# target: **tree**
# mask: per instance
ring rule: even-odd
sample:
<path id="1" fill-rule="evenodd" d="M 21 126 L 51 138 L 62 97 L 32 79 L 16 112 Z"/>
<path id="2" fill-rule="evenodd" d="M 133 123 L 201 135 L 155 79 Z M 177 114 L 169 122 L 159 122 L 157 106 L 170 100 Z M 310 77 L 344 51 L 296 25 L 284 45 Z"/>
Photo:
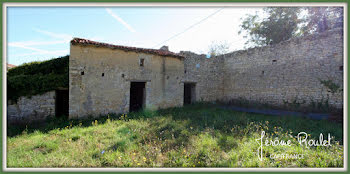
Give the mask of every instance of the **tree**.
<path id="1" fill-rule="evenodd" d="M 306 35 L 312 33 L 317 33 L 341 26 L 343 25 L 343 7 L 268 7 L 264 9 L 264 15 L 249 15 L 245 18 L 243 20 L 240 26 L 241 30 L 239 32 L 240 35 L 243 31 L 248 39 L 246 45 L 250 44 L 254 46 L 262 46 L 266 45 L 275 44 L 289 39 L 293 37 Z M 307 12 L 304 14 L 301 12 Z"/>
<path id="2" fill-rule="evenodd" d="M 297 17 L 301 9 L 296 7 L 269 7 L 263 9 L 267 17 L 261 18 L 258 14 L 252 15 L 248 15 L 243 21 L 241 25 L 240 24 L 241 29 L 238 34 L 240 34 L 245 31 L 248 35 L 249 39 L 247 44 L 250 43 L 254 45 L 262 46 L 272 44 L 274 44 L 290 39 L 292 36 L 297 35 L 298 29 L 298 25 L 303 20 Z"/>
<path id="3" fill-rule="evenodd" d="M 219 42 L 215 41 L 215 42 L 213 41 L 209 46 L 209 50 L 208 52 L 210 56 L 211 57 L 224 54 L 229 52 L 230 45 L 226 42 Z"/>
<path id="4" fill-rule="evenodd" d="M 341 7 L 306 7 L 307 13 L 308 11 L 306 29 L 307 33 L 319 33 L 333 28 L 342 27 L 343 25 L 343 8 Z"/>

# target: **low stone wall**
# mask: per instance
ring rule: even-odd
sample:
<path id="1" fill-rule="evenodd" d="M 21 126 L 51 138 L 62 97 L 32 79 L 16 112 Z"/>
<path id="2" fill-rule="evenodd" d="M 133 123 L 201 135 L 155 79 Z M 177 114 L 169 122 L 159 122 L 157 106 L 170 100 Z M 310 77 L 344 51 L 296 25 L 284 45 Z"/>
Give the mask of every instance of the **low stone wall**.
<path id="1" fill-rule="evenodd" d="M 274 45 L 234 52 L 220 57 L 225 59 L 224 68 L 224 100 L 243 99 L 260 103 L 275 105 L 283 105 L 293 103 L 298 104 L 305 107 L 315 105 L 328 105 L 334 108 L 343 108 L 343 34 L 342 29 L 337 29 L 316 34 L 293 39 Z M 333 91 L 337 86 L 339 90 Z"/>
<path id="2" fill-rule="evenodd" d="M 8 122 L 21 122 L 25 121 L 26 122 L 42 120 L 46 119 L 49 116 L 54 116 L 55 114 L 55 91 L 51 91 L 46 93 L 29 97 L 21 97 L 16 101 L 18 102 L 8 101 L 7 106 L 7 118 Z"/>
<path id="3" fill-rule="evenodd" d="M 242 100 L 250 102 L 277 106 L 296 105 L 303 107 L 315 106 L 320 107 L 343 108 L 343 28 L 336 29 L 317 34 L 292 39 L 278 44 L 238 51 L 210 58 L 190 52 L 181 52 L 185 57 L 184 66 L 186 71 L 184 81 L 192 82 L 196 83 L 196 96 L 197 101 L 213 101 L 218 100 L 227 102 L 237 100 Z"/>

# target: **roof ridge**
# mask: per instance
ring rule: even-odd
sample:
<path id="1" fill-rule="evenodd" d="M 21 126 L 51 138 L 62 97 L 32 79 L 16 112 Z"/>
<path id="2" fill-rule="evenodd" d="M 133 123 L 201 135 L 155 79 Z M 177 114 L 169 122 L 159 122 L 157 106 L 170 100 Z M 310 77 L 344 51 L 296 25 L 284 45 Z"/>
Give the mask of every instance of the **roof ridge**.
<path id="1" fill-rule="evenodd" d="M 80 45 L 90 45 L 101 46 L 114 49 L 118 49 L 126 51 L 142 52 L 146 53 L 159 55 L 162 56 L 167 56 L 171 57 L 184 58 L 182 55 L 166 50 L 155 49 L 141 48 L 128 46 L 116 45 L 102 42 L 92 41 L 92 40 L 75 37 L 71 40 L 71 44 L 75 45 L 79 44 Z"/>

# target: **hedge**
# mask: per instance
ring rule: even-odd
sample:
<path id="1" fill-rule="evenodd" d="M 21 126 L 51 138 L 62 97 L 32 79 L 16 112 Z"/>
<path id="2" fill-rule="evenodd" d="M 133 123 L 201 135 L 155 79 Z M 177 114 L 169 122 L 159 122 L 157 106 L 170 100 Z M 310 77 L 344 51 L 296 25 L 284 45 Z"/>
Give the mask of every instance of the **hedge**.
<path id="1" fill-rule="evenodd" d="M 14 68 L 8 70 L 7 75 L 7 95 L 9 100 L 17 101 L 18 97 L 25 96 L 29 97 L 33 95 L 42 94 L 46 92 L 54 90 L 60 87 L 68 88 L 69 82 L 69 56 L 65 56 L 63 57 L 57 58 L 46 61 L 40 62 L 33 62 L 24 64 Z"/>

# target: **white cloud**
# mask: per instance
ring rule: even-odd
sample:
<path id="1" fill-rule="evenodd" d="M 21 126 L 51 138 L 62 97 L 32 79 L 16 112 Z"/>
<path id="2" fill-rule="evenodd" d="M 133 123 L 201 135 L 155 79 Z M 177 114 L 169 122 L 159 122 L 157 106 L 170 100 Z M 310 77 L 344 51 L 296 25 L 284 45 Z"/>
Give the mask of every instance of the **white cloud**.
<path id="1" fill-rule="evenodd" d="M 61 53 L 65 53 L 69 52 L 67 50 L 49 51 L 32 47 L 33 46 L 42 46 L 68 43 L 72 38 L 72 36 L 67 34 L 65 34 L 55 33 L 39 29 L 34 28 L 33 30 L 34 30 L 45 35 L 47 35 L 54 38 L 60 39 L 61 40 L 51 41 L 26 41 L 12 42 L 8 43 L 8 46 L 12 47 L 16 47 L 25 49 L 35 51 L 35 52 L 27 54 L 17 54 L 11 56 L 19 56 L 38 55 L 44 55 Z"/>
<path id="2" fill-rule="evenodd" d="M 35 51 L 38 53 L 45 53 L 48 51 L 44 50 L 35 48 L 24 45 L 26 44 L 22 44 L 18 42 L 16 43 L 10 43 L 8 44 L 9 46 L 21 48 Z"/>
<path id="3" fill-rule="evenodd" d="M 48 45 L 63 43 L 67 43 L 67 41 L 43 41 L 45 42 L 37 41 L 22 41 L 20 42 L 12 42 L 8 43 L 8 46 L 14 47 L 21 48 L 29 50 L 35 51 L 35 52 L 28 54 L 31 55 L 48 54 L 53 53 L 58 51 L 49 51 L 32 47 L 31 46 Z"/>
<path id="4" fill-rule="evenodd" d="M 66 43 L 68 42 L 65 40 L 58 40 L 56 41 L 26 41 L 14 42 L 10 42 L 9 45 L 13 46 L 13 45 L 17 46 L 15 45 L 28 46 L 32 46 L 47 45 L 52 45 Z"/>
<path id="5" fill-rule="evenodd" d="M 106 8 L 106 10 L 108 13 L 109 14 L 119 22 L 126 27 L 129 31 L 134 32 L 135 32 L 137 31 L 133 28 L 121 18 L 119 16 L 112 12 L 112 10 L 108 8 Z"/>
<path id="6" fill-rule="evenodd" d="M 49 36 L 54 37 L 52 38 L 62 39 L 66 41 L 70 41 L 73 37 L 73 36 L 68 34 L 56 33 L 52 32 L 39 29 L 35 28 L 33 30 L 46 35 Z"/>
<path id="7" fill-rule="evenodd" d="M 14 54 L 10 56 L 23 56 L 38 55 L 42 55 L 57 54 L 68 54 L 69 52 L 69 50 L 55 50 L 57 51 L 52 51 L 36 52 L 24 54 Z"/>

